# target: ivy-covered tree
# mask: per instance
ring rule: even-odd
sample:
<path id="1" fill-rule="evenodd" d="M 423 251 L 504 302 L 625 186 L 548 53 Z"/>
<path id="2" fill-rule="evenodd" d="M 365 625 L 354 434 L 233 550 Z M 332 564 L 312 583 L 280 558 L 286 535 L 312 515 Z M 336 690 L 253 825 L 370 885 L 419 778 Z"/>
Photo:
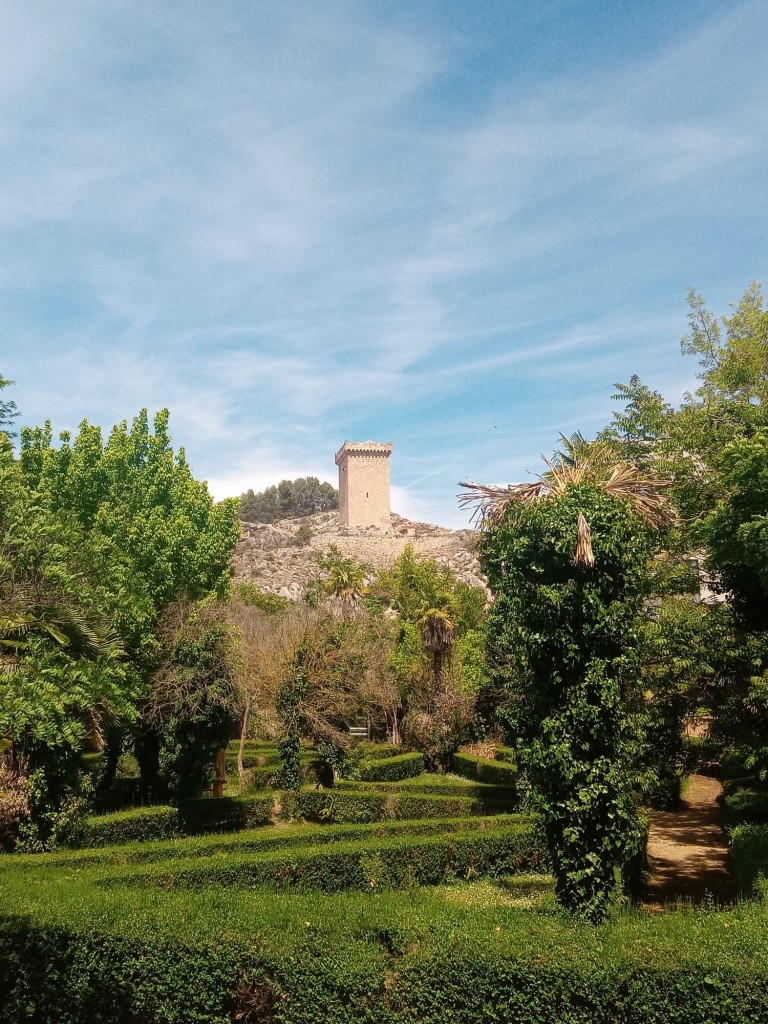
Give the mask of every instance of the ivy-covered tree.
<path id="1" fill-rule="evenodd" d="M 161 662 L 154 675 L 144 714 L 157 736 L 157 774 L 164 792 L 175 802 L 200 796 L 212 781 L 215 756 L 227 744 L 239 718 L 240 700 L 237 684 L 237 670 L 241 655 L 235 632 L 222 605 L 209 601 L 194 603 L 179 600 L 165 610 L 159 629 L 163 650 Z"/>
<path id="2" fill-rule="evenodd" d="M 647 567 L 654 527 L 665 521 L 669 513 L 654 481 L 625 464 L 611 465 L 603 445 L 592 445 L 575 457 L 556 461 L 538 483 L 519 485 L 500 490 L 470 484 L 469 501 L 479 501 L 484 517 L 483 565 L 496 596 L 488 620 L 489 655 L 497 673 L 503 677 L 509 692 L 507 723 L 543 819 L 560 904 L 596 922 L 604 917 L 615 887 L 616 873 L 636 854 L 641 837 L 636 808 L 628 718 L 638 699 L 638 620 L 648 588 Z"/>

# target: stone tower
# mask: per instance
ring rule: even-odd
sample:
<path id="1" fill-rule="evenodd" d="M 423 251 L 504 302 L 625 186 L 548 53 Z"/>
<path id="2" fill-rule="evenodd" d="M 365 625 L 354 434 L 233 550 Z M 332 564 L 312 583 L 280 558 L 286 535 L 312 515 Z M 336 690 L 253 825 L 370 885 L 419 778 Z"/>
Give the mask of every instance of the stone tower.
<path id="1" fill-rule="evenodd" d="M 335 461 L 339 468 L 339 520 L 341 525 L 387 525 L 390 519 L 390 482 L 389 459 L 394 446 L 391 442 L 379 443 L 368 441 L 360 443 L 346 441 L 335 455 Z"/>

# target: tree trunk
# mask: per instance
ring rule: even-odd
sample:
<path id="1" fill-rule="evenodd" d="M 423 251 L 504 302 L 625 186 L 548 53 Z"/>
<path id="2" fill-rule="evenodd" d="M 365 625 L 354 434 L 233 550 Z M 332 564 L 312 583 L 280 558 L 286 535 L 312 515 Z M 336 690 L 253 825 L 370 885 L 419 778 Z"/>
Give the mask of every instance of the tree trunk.
<path id="1" fill-rule="evenodd" d="M 224 788 L 226 781 L 226 767 L 227 747 L 218 749 L 216 756 L 215 762 L 213 790 L 212 794 L 214 798 L 221 798 L 224 794 Z"/>
<path id="2" fill-rule="evenodd" d="M 241 728 L 239 748 L 238 749 L 237 766 L 240 784 L 241 795 L 245 793 L 247 786 L 247 780 L 244 765 L 244 748 L 247 737 L 250 712 L 252 703 L 252 697 L 246 696 Z"/>

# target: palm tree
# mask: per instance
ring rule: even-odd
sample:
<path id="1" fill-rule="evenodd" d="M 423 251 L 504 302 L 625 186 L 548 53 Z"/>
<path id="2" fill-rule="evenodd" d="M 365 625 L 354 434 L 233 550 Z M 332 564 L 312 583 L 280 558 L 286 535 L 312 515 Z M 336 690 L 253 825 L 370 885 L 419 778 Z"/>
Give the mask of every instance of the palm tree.
<path id="1" fill-rule="evenodd" d="M 23 652 L 30 638 L 35 635 L 43 635 L 74 657 L 94 658 L 122 653 L 122 649 L 117 638 L 104 623 L 91 616 L 84 615 L 72 602 L 53 593 L 47 593 L 28 580 L 8 585 L 0 595 L 0 655 L 5 655 L 6 666 L 10 666 Z"/>
<path id="2" fill-rule="evenodd" d="M 336 545 L 332 545 L 320 560 L 320 566 L 328 572 L 328 576 L 324 584 L 324 588 L 332 603 L 342 618 L 353 618 L 361 609 L 362 599 L 366 592 L 366 582 L 367 567 L 351 557 L 344 557 Z"/>
<path id="3" fill-rule="evenodd" d="M 423 603 L 418 613 L 417 622 L 424 647 L 432 656 L 434 680 L 433 703 L 435 703 L 443 689 L 443 672 L 446 659 L 450 654 L 456 639 L 457 629 L 455 609 L 449 594 L 437 592 Z"/>

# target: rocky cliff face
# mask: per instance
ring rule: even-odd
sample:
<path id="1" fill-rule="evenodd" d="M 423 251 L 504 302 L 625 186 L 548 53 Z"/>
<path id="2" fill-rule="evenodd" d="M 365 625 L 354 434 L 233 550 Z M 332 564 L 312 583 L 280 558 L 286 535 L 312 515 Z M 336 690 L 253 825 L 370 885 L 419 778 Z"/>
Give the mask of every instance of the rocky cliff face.
<path id="1" fill-rule="evenodd" d="M 340 526 L 337 511 L 296 519 L 284 520 L 274 524 L 242 523 L 241 536 L 234 558 L 235 580 L 252 582 L 264 591 L 295 599 L 301 598 L 309 581 L 320 575 L 316 557 L 334 544 L 342 553 L 376 569 L 389 567 L 409 542 L 419 554 L 449 566 L 458 577 L 475 586 L 486 586 L 474 550 L 477 534 L 470 530 L 455 531 L 424 523 L 414 522 L 392 514 L 388 526 Z M 306 541 L 307 527 L 312 535 Z"/>

